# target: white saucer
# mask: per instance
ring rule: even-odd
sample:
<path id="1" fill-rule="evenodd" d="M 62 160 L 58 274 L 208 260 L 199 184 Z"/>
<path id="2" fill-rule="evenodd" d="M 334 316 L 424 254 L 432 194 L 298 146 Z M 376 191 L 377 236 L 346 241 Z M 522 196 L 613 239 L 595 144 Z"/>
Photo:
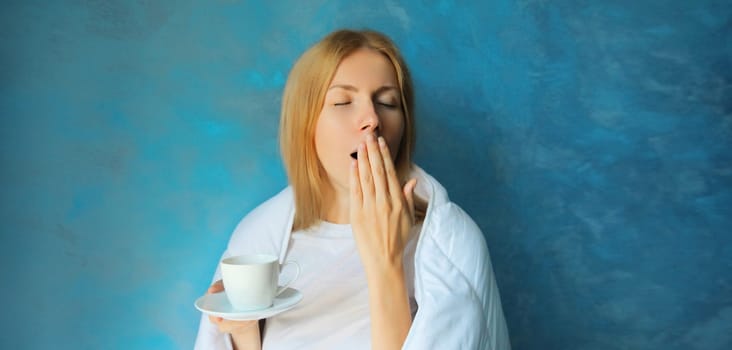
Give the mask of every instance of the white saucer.
<path id="1" fill-rule="evenodd" d="M 250 311 L 241 311 L 234 309 L 228 300 L 224 292 L 204 295 L 195 301 L 195 307 L 200 311 L 206 314 L 231 320 L 243 321 L 244 320 L 257 320 L 267 318 L 288 310 L 293 307 L 303 299 L 302 293 L 293 288 L 287 288 L 273 300 L 273 305 L 268 308 Z"/>

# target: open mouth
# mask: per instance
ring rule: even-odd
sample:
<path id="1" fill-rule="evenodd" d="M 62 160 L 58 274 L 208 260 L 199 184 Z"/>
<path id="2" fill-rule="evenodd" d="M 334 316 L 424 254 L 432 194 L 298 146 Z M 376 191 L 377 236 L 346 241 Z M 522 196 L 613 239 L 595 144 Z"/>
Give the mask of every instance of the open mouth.
<path id="1" fill-rule="evenodd" d="M 351 158 L 358 160 L 357 159 L 357 152 L 354 152 L 350 154 Z"/>

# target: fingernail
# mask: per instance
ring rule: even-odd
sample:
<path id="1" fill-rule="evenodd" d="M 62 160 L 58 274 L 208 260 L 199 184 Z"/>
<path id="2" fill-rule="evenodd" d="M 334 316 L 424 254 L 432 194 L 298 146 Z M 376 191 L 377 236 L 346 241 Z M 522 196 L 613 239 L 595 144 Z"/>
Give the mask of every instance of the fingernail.
<path id="1" fill-rule="evenodd" d="M 384 138 L 380 136 L 379 138 L 378 136 L 378 142 L 380 146 L 385 146 L 386 144 Z"/>
<path id="2" fill-rule="evenodd" d="M 367 136 L 367 140 L 372 141 L 376 140 L 375 139 L 375 138 L 374 134 L 370 133 Z"/>

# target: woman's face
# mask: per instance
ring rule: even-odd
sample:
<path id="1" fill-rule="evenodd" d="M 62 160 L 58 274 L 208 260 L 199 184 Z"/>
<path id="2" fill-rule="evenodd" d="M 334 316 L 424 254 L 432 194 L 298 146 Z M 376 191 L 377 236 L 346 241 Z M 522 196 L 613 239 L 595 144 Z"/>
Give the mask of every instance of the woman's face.
<path id="1" fill-rule="evenodd" d="M 327 90 L 323 108 L 320 113 L 315 127 L 315 144 L 317 155 L 333 186 L 347 191 L 349 184 L 349 167 L 359 144 L 363 142 L 369 133 L 384 137 L 389 147 L 392 159 L 396 159 L 404 128 L 404 118 L 402 110 L 400 91 L 394 67 L 384 55 L 374 50 L 362 48 L 347 56 L 341 61 Z"/>

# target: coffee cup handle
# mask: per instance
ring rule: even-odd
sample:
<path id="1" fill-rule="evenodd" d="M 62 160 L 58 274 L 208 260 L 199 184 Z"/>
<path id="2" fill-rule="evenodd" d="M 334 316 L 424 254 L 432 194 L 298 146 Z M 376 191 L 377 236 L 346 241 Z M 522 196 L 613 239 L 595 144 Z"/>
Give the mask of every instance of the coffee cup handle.
<path id="1" fill-rule="evenodd" d="M 293 261 L 286 261 L 285 263 L 281 265 L 280 270 L 281 271 L 283 270 L 286 265 L 292 264 L 296 267 L 296 271 L 295 276 L 283 285 L 278 287 L 277 291 L 275 295 L 276 296 L 277 296 L 283 292 L 292 283 L 299 277 L 300 271 L 301 270 L 300 266 L 297 262 Z"/>

